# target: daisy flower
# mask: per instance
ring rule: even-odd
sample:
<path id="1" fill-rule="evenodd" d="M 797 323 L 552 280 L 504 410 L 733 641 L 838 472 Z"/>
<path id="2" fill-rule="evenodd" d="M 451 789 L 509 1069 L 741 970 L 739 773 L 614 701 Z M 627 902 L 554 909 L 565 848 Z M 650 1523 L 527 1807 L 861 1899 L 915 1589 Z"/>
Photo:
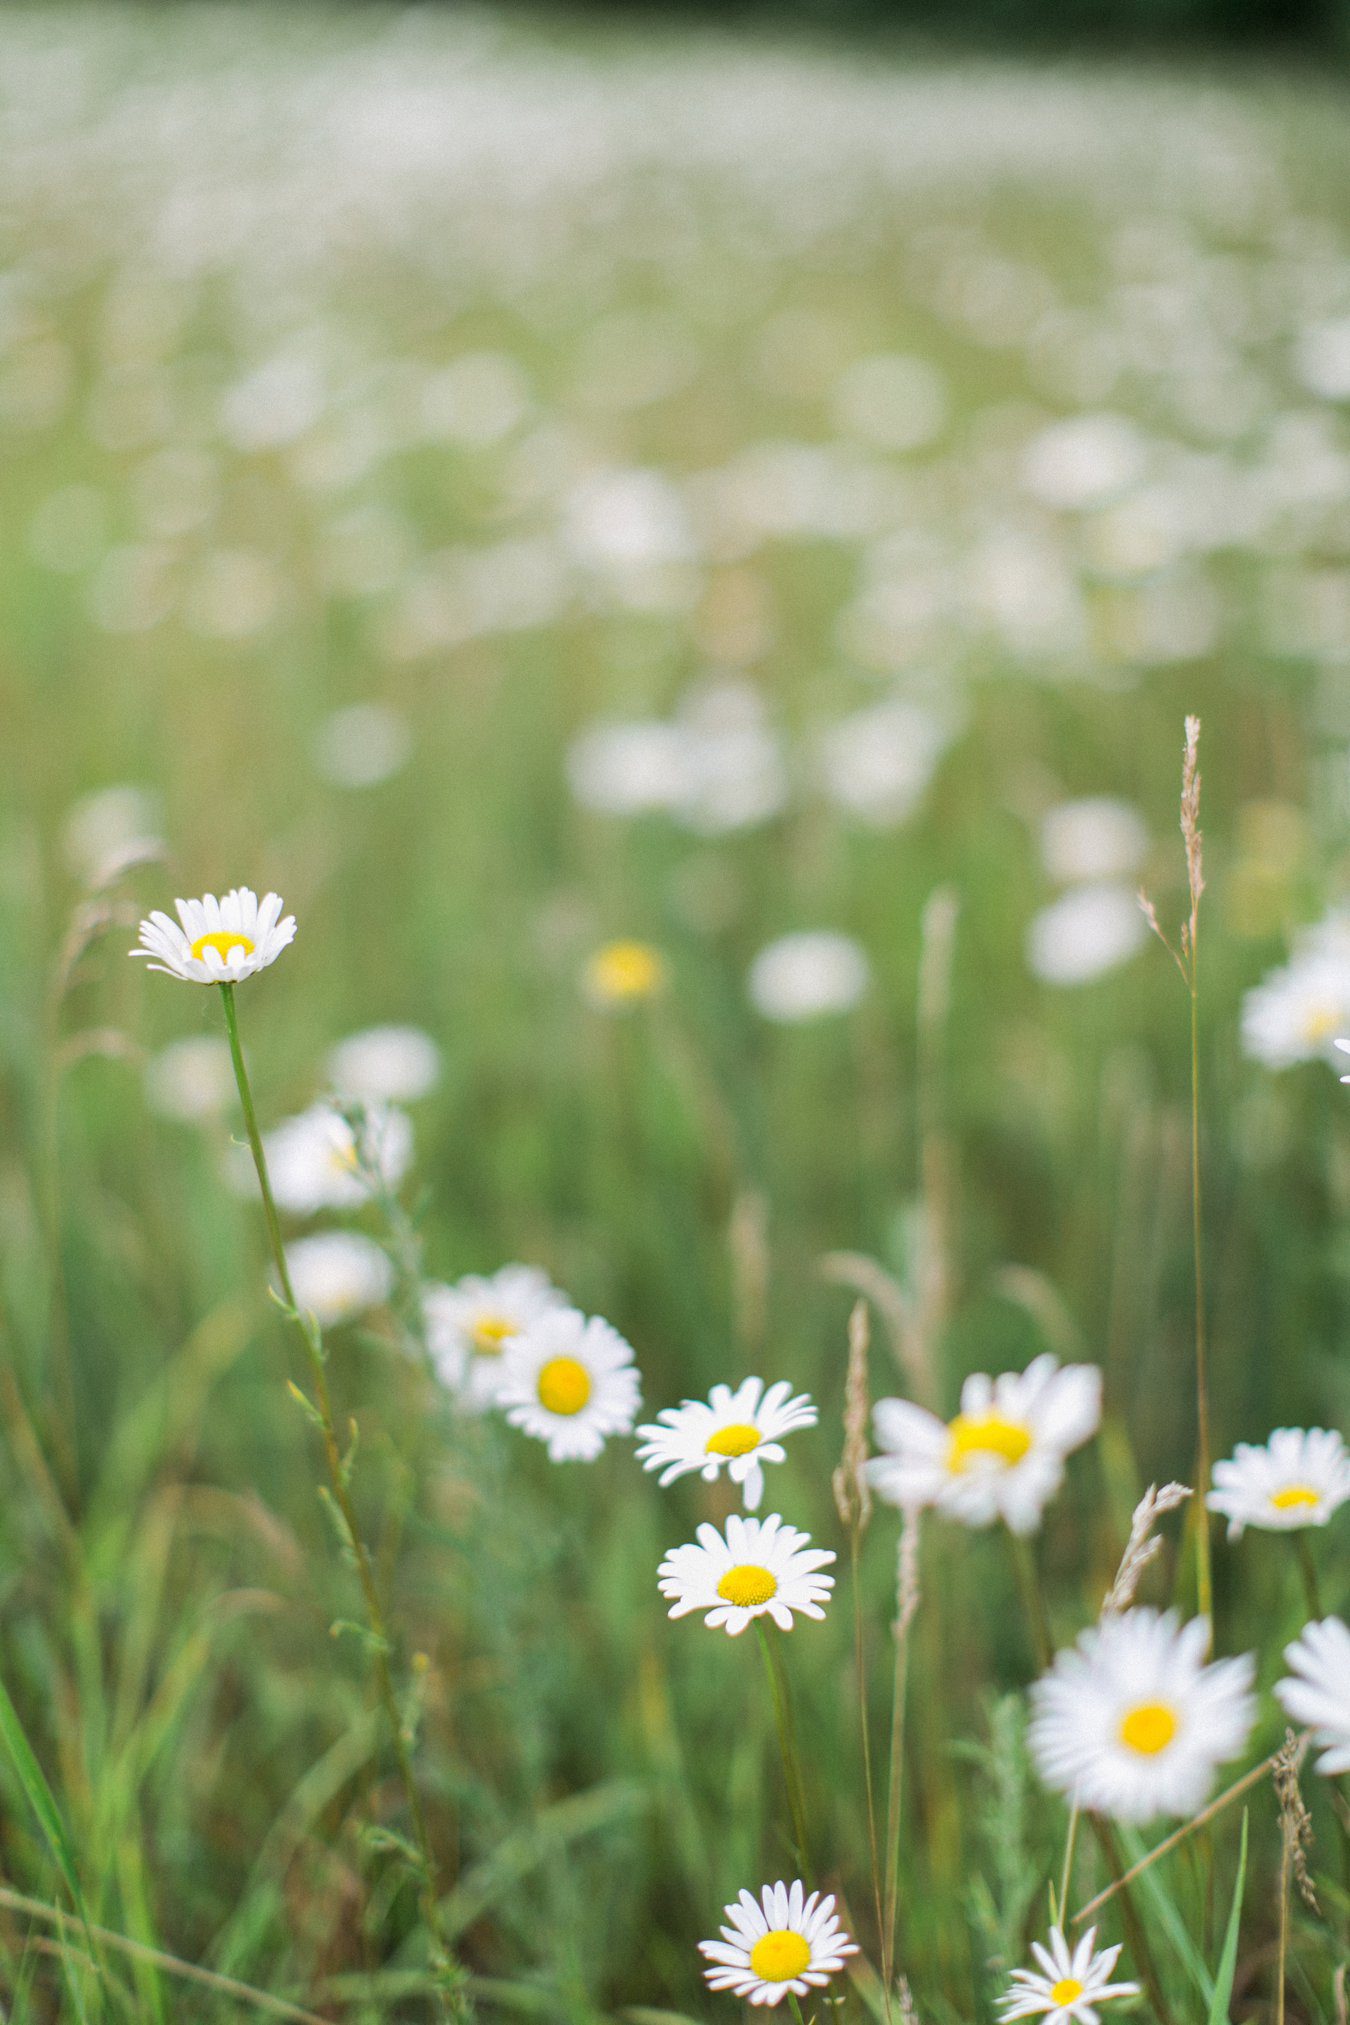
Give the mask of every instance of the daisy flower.
<path id="1" fill-rule="evenodd" d="M 1323 1750 L 1316 1769 L 1328 1776 L 1350 1771 L 1350 1630 L 1340 1619 L 1329 1617 L 1306 1626 L 1300 1637 L 1285 1648 L 1284 1657 L 1293 1675 L 1278 1682 L 1275 1692 L 1286 1712 L 1294 1721 L 1312 1728 L 1316 1744 Z"/>
<path id="2" fill-rule="evenodd" d="M 620 1009 L 658 996 L 667 982 L 667 966 L 661 952 L 648 943 L 634 940 L 619 940 L 603 945 L 592 954 L 583 973 L 583 991 L 592 1004 L 605 1009 Z"/>
<path id="3" fill-rule="evenodd" d="M 158 959 L 148 966 L 186 981 L 207 984 L 237 983 L 272 964 L 293 938 L 297 927 L 293 915 L 281 919 L 282 898 L 269 892 L 260 903 L 250 888 L 237 888 L 220 898 L 208 893 L 199 899 L 175 900 L 179 923 L 157 910 L 139 924 L 140 946 L 130 954 Z"/>
<path id="4" fill-rule="evenodd" d="M 322 1326 L 335 1326 L 385 1302 L 393 1287 L 393 1269 L 387 1256 L 374 1241 L 359 1234 L 333 1231 L 300 1239 L 285 1248 L 286 1263 L 299 1311 L 312 1313 Z"/>
<path id="5" fill-rule="evenodd" d="M 714 1481 L 724 1465 L 732 1481 L 742 1486 L 745 1509 L 755 1511 L 763 1500 L 763 1463 L 784 1461 L 785 1452 L 777 1438 L 797 1428 L 815 1425 L 819 1414 L 808 1395 L 792 1395 L 790 1383 L 782 1380 L 765 1389 L 761 1379 L 751 1376 L 734 1391 L 726 1385 L 714 1386 L 707 1403 L 689 1400 L 659 1413 L 656 1422 L 639 1427 L 637 1457 L 648 1471 L 659 1470 L 662 1487 L 695 1470 L 708 1482 Z"/>
<path id="6" fill-rule="evenodd" d="M 1275 1430 L 1265 1447 L 1239 1443 L 1232 1458 L 1218 1462 L 1213 1469 L 1214 1488 L 1207 1497 L 1208 1508 L 1229 1518 L 1228 1538 L 1239 1538 L 1247 1525 L 1268 1530 L 1289 1530 L 1326 1525 L 1335 1511 L 1350 1497 L 1350 1457 L 1339 1433 L 1321 1429 L 1304 1430 L 1287 1428 Z"/>
<path id="7" fill-rule="evenodd" d="M 1208 1795 L 1216 1768 L 1242 1751 L 1257 1711 L 1251 1690 L 1255 1662 L 1250 1655 L 1206 1664 L 1209 1623 L 1200 1617 L 1181 1627 L 1176 1615 L 1141 1607 L 1110 1618 L 1082 1633 L 1075 1647 L 1062 1652 L 1033 1689 L 1029 1743 L 1043 1781 L 1052 1789 L 1074 1796 L 1083 1807 L 1128 1822 L 1144 1822 L 1161 1813 L 1184 1815 L 1195 1812 Z"/>
<path id="8" fill-rule="evenodd" d="M 767 1613 L 783 1632 L 792 1629 L 795 1612 L 821 1620 L 835 1578 L 819 1572 L 837 1559 L 833 1550 L 810 1549 L 810 1537 L 774 1515 L 761 1520 L 731 1515 L 724 1535 L 707 1522 L 697 1527 L 696 1542 L 674 1548 L 659 1565 L 658 1578 L 661 1594 L 671 1601 L 670 1618 L 703 1610 L 708 1628 L 724 1628 L 732 1637 L 741 1633 L 753 1619 Z"/>
<path id="9" fill-rule="evenodd" d="M 1039 1970 L 1017 1969 L 1012 1972 L 1009 1991 L 999 2000 L 1001 2015 L 1004 2021 L 1044 2015 L 1050 2025 L 1098 2025 L 1097 2003 L 1140 1993 L 1137 1983 L 1110 1981 L 1122 1948 L 1118 1945 L 1094 1953 L 1096 1929 L 1090 1929 L 1071 1951 L 1060 1928 L 1050 1931 L 1048 1947 L 1033 1942 L 1032 1948 Z"/>
<path id="10" fill-rule="evenodd" d="M 512 1424 L 547 1444 L 552 1461 L 595 1460 L 609 1436 L 630 1432 L 641 1402 L 640 1380 L 630 1345 L 603 1318 L 589 1318 L 566 1306 L 540 1314 L 506 1346 L 498 1401 Z"/>
<path id="11" fill-rule="evenodd" d="M 438 1378 L 469 1410 L 480 1411 L 500 1400 L 504 1370 L 504 1354 L 508 1345 L 548 1312 L 569 1307 L 566 1297 L 536 1267 L 512 1264 L 487 1277 L 468 1276 L 453 1285 L 435 1284 L 425 1289 L 424 1312 L 428 1347 Z"/>
<path id="12" fill-rule="evenodd" d="M 1023 1374 L 971 1375 L 963 1386 L 959 1412 L 949 1423 L 908 1400 L 879 1400 L 873 1413 L 876 1436 L 883 1453 L 868 1464 L 869 1479 L 880 1497 L 903 1508 L 934 1506 L 970 1527 L 983 1527 L 1000 1518 L 1016 1533 L 1031 1533 L 1039 1523 L 1043 1508 L 1062 1483 L 1066 1456 L 1092 1436 L 1101 1421 L 1101 1374 L 1094 1366 L 1061 1366 L 1047 1353 L 1036 1358 Z"/>
<path id="13" fill-rule="evenodd" d="M 297 1216 L 310 1216 L 324 1209 L 356 1209 L 369 1199 L 373 1180 L 377 1179 L 390 1189 L 397 1187 L 411 1164 L 413 1147 L 412 1128 L 406 1114 L 388 1107 L 365 1111 L 357 1132 L 343 1116 L 323 1103 L 281 1123 L 263 1139 L 273 1196 L 280 1209 Z M 257 1182 L 247 1149 L 240 1149 L 234 1178 L 241 1193 L 251 1193 Z"/>
<path id="14" fill-rule="evenodd" d="M 730 1992 L 756 2006 L 775 2007 L 788 1995 L 805 1996 L 811 1987 L 823 1987 L 857 1949 L 836 1916 L 834 1895 L 806 1894 L 802 1881 L 764 1885 L 757 1900 L 747 1889 L 724 1909 L 727 1923 L 721 1927 L 722 1940 L 700 1942 L 700 1952 L 714 1965 L 703 1972 L 712 1990 Z"/>
<path id="15" fill-rule="evenodd" d="M 326 1073 L 333 1092 L 342 1099 L 369 1104 L 406 1103 L 424 1097 L 435 1088 L 441 1073 L 440 1051 L 432 1037 L 413 1026 L 387 1024 L 356 1032 L 337 1044 L 327 1056 Z"/>

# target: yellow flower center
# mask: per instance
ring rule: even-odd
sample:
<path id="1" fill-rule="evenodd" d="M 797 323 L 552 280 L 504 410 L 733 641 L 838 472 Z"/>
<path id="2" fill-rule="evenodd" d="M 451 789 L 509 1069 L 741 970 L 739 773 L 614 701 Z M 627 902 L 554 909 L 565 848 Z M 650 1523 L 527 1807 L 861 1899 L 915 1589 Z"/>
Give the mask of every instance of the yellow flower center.
<path id="1" fill-rule="evenodd" d="M 652 997 L 661 989 L 666 976 L 665 962 L 659 951 L 645 943 L 629 940 L 606 944 L 591 957 L 586 978 L 594 997 L 605 1003 L 624 1003 Z"/>
<path id="2" fill-rule="evenodd" d="M 948 1469 L 954 1474 L 962 1473 L 978 1458 L 985 1458 L 1011 1468 L 1024 1458 L 1031 1446 L 1031 1432 L 1025 1425 L 1005 1419 L 994 1411 L 979 1415 L 959 1414 L 949 1425 Z"/>
<path id="3" fill-rule="evenodd" d="M 785 1929 L 769 1931 L 755 1943 L 750 1954 L 750 1971 L 764 1982 L 785 1982 L 799 1976 L 811 1963 L 811 1946 L 800 1933 Z"/>
<path id="4" fill-rule="evenodd" d="M 576 1359 L 564 1356 L 549 1360 L 539 1371 L 537 1385 L 539 1402 L 550 1412 L 559 1416 L 574 1416 L 585 1407 L 592 1394 L 592 1381 L 586 1367 Z"/>
<path id="5" fill-rule="evenodd" d="M 506 1341 L 518 1332 L 515 1324 L 505 1317 L 493 1315 L 485 1315 L 476 1319 L 471 1327 L 470 1334 L 476 1353 L 483 1356 L 500 1356 Z"/>
<path id="6" fill-rule="evenodd" d="M 1273 1494 L 1270 1501 L 1274 1509 L 1284 1511 L 1302 1508 L 1314 1508 L 1320 1503 L 1320 1493 L 1311 1486 L 1300 1484 L 1292 1484 L 1280 1489 Z"/>
<path id="7" fill-rule="evenodd" d="M 760 1430 L 747 1422 L 728 1425 L 718 1430 L 707 1440 L 705 1453 L 729 1457 L 736 1457 L 748 1453 L 759 1445 L 761 1438 Z"/>
<path id="8" fill-rule="evenodd" d="M 1155 1756 L 1168 1747 L 1177 1735 L 1179 1724 L 1175 1711 L 1163 1702 L 1141 1704 L 1127 1712 L 1120 1723 L 1119 1738 L 1126 1747 L 1143 1756 Z"/>
<path id="9" fill-rule="evenodd" d="M 1051 2003 L 1055 2006 L 1065 2006 L 1074 2002 L 1083 1995 L 1085 1986 L 1079 1979 L 1068 1977 L 1057 1982 L 1050 1991 Z"/>
<path id="10" fill-rule="evenodd" d="M 205 949 L 212 948 L 227 962 L 233 950 L 241 950 L 246 957 L 254 953 L 255 945 L 251 938 L 239 931 L 217 930 L 203 934 L 191 944 L 191 957 L 201 960 Z"/>
<path id="11" fill-rule="evenodd" d="M 736 1606 L 745 1607 L 757 1606 L 768 1602 L 777 1592 L 778 1584 L 775 1576 L 765 1567 L 749 1564 L 739 1564 L 729 1569 L 718 1582 L 717 1595 L 724 1601 Z"/>
<path id="12" fill-rule="evenodd" d="M 1305 1041 L 1310 1044 L 1317 1044 L 1333 1037 L 1342 1023 L 1342 1014 L 1339 1008 L 1326 1002 L 1312 1004 L 1305 1012 L 1303 1023 L 1303 1033 Z"/>

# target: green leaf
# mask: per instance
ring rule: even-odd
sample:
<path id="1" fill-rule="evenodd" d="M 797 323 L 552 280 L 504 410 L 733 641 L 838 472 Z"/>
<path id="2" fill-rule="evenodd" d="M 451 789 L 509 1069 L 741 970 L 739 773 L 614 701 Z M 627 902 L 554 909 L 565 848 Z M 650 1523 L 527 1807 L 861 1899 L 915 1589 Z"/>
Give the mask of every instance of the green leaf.
<path id="1" fill-rule="evenodd" d="M 6 1690 L 0 1682 L 0 1735 L 9 1754 L 18 1778 L 64 1880 L 72 1902 L 87 1928 L 88 1917 L 71 1841 L 58 1805 Z"/>
<path id="2" fill-rule="evenodd" d="M 1230 1913 L 1206 2025 L 1228 2025 L 1230 2004 L 1236 1968 L 1241 1911 L 1247 1863 L 1248 1817 L 1244 1809 L 1238 1870 Z"/>

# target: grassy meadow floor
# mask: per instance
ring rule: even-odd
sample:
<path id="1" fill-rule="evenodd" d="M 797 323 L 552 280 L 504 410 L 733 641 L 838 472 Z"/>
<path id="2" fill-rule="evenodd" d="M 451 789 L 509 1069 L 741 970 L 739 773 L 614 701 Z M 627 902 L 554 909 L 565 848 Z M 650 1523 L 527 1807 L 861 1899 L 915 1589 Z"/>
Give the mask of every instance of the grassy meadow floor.
<path id="1" fill-rule="evenodd" d="M 1201 714 L 1206 856 L 1200 1035 L 1216 1452 L 1286 1423 L 1347 1425 L 1350 1099 L 1320 1062 L 1276 1075 L 1241 1053 L 1240 998 L 1350 880 L 1350 131 L 1339 87 L 1120 68 L 915 63 L 752 40 L 526 23 L 474 12 L 107 7 L 0 11 L 0 1329 L 0 1675 L 54 1794 L 89 1917 L 141 1953 L 59 1926 L 70 1892 L 9 1757 L 0 1754 L 0 2001 L 5 2019 L 208 2023 L 269 2015 L 247 1996 L 175 1975 L 155 1950 L 350 2025 L 434 2017 L 414 1896 L 371 1828 L 405 1825 L 356 1636 L 351 1572 L 334 1545 L 254 1206 L 222 1182 L 235 1113 L 184 1126 L 148 1106 L 143 1064 L 172 1040 L 221 1032 L 218 1001 L 127 962 L 136 919 L 180 893 L 276 887 L 300 921 L 294 949 L 239 999 L 264 1124 L 311 1102 L 332 1043 L 375 1021 L 414 1022 L 443 1050 L 441 1085 L 417 1106 L 409 1204 L 434 1279 L 532 1261 L 635 1345 L 647 1413 L 752 1370 L 813 1392 L 822 1414 L 776 1474 L 768 1505 L 842 1549 L 833 1501 L 851 1292 L 821 1259 L 863 1253 L 908 1288 L 939 1259 L 938 1393 L 1051 1349 L 1104 1367 L 1108 1413 L 1035 1542 L 1058 1644 L 1096 1615 L 1142 1488 L 1193 1469 L 1187 996 L 1158 944 L 1071 988 L 1032 972 L 1027 929 L 1056 892 L 1039 849 L 1043 816 L 1066 798 L 1121 797 L 1148 827 L 1144 877 L 1169 925 L 1185 906 L 1177 801 L 1184 713 Z M 738 2016 L 702 1986 L 697 1948 L 739 1888 L 788 1873 L 773 1725 L 753 1644 L 667 1620 L 654 1575 L 662 1553 L 728 1507 L 723 1486 L 658 1489 L 623 1442 L 567 1468 L 499 1419 L 457 1415 L 377 1314 L 331 1338 L 334 1395 L 361 1428 L 354 1489 L 420 1711 L 416 1760 L 475 2014 L 580 2025 Z M 1022 1715 L 1038 1659 L 1006 1536 L 926 1526 L 911 1679 L 898 1954 L 924 2025 L 982 2025 L 1045 1915 L 1065 1814 L 1030 1774 Z M 788 1645 L 818 1876 L 874 1947 L 847 1581 Z M 691 809 L 617 816 L 568 786 L 588 727 L 703 711 L 750 760 Z M 1152 1873 L 1143 1906 L 1177 2025 L 1204 2021 L 1238 1861 L 1235 1818 Z M 793 1027 L 762 1019 L 745 992 L 751 960 L 776 935 L 823 927 L 857 939 L 872 973 L 856 1012 Z M 1216 1538 L 1217 1647 L 1257 1651 L 1265 1689 L 1306 1612 L 1284 1541 Z M 1328 1791 L 1311 1781 L 1323 1917 L 1295 1908 L 1289 2018 L 1333 2025 L 1348 1912 Z M 1233 2017 L 1272 2017 L 1278 1818 L 1257 1787 Z M 86 798 L 119 783 L 144 789 L 167 854 L 114 880 L 70 943 L 100 825 Z M 832 726 L 895 698 L 933 749 L 884 808 L 867 799 L 869 735 L 821 773 Z M 874 1733 L 887 1725 L 897 1515 L 878 1507 L 862 1559 Z M 624 1015 L 595 1009 L 578 983 L 597 945 L 635 936 L 664 953 L 665 995 Z M 954 896 L 950 990 L 919 1038 L 922 923 L 938 888 Z M 1194 1572 L 1173 1530 L 1146 1594 L 1193 1608 Z M 1343 1532 L 1315 1539 L 1328 1608 L 1347 1604 Z M 902 1389 L 876 1316 L 873 1393 Z M 1283 1734 L 1268 1695 L 1251 1763 Z M 1077 1898 L 1106 1875 L 1085 1838 Z"/>

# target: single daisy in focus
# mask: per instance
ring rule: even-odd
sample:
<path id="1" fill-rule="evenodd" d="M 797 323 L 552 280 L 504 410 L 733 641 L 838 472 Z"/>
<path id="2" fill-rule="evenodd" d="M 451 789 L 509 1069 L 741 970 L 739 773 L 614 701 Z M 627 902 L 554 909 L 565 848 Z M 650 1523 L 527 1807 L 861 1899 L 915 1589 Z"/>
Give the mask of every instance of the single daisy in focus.
<path id="1" fill-rule="evenodd" d="M 595 951 L 587 962 L 583 976 L 583 992 L 592 1004 L 604 1009 L 621 1009 L 656 997 L 664 990 L 668 976 L 667 965 L 661 952 L 651 945 L 637 940 L 617 940 L 604 945 Z"/>
<path id="2" fill-rule="evenodd" d="M 640 1380 L 630 1345 L 603 1318 L 588 1318 L 572 1308 L 562 1307 L 541 1314 L 506 1344 L 498 1401 L 512 1424 L 547 1444 L 552 1461 L 595 1460 L 609 1436 L 630 1433 L 641 1402 Z"/>
<path id="3" fill-rule="evenodd" d="M 297 929 L 293 915 L 281 919 L 282 898 L 269 892 L 260 903 L 250 888 L 237 888 L 219 898 L 209 893 L 197 899 L 175 901 L 179 923 L 157 910 L 139 924 L 140 946 L 130 954 L 158 959 L 148 967 L 190 982 L 205 984 L 237 983 L 272 964 L 292 940 Z"/>
<path id="4" fill-rule="evenodd" d="M 1094 1435 L 1101 1418 L 1101 1374 L 1094 1366 L 1060 1366 L 1056 1358 L 1044 1353 L 1021 1374 L 973 1375 L 964 1382 L 958 1414 L 949 1422 L 907 1400 L 884 1399 L 874 1409 L 875 1435 L 883 1453 L 867 1464 L 869 1478 L 878 1495 L 903 1509 L 934 1506 L 970 1527 L 983 1527 L 1000 1518 L 1017 1534 L 1035 1531 L 1045 1505 L 1062 1483 L 1066 1456 Z"/>
<path id="5" fill-rule="evenodd" d="M 1237 1540 L 1247 1526 L 1270 1530 L 1289 1530 L 1326 1525 L 1336 1510 L 1350 1498 L 1350 1456 L 1339 1433 L 1322 1429 L 1305 1430 L 1286 1428 L 1275 1430 L 1265 1447 L 1239 1443 L 1232 1458 L 1218 1462 L 1213 1469 L 1214 1488 L 1206 1499 L 1210 1509 L 1229 1518 L 1228 1537 Z"/>
<path id="6" fill-rule="evenodd" d="M 809 1537 L 774 1514 L 762 1520 L 731 1515 L 723 1535 L 707 1522 L 698 1527 L 695 1542 L 672 1549 L 657 1569 L 660 1591 L 671 1603 L 671 1619 L 703 1610 L 708 1628 L 724 1628 L 731 1637 L 742 1633 L 753 1619 L 767 1613 L 783 1632 L 792 1629 L 795 1612 L 821 1620 L 835 1579 L 820 1572 L 837 1558 L 832 1550 L 811 1549 Z"/>
<path id="7" fill-rule="evenodd" d="M 819 1415 L 808 1395 L 793 1395 L 789 1382 L 780 1380 L 765 1390 L 762 1379 L 750 1377 L 734 1390 L 725 1385 L 713 1386 L 708 1402 L 688 1401 L 660 1412 L 655 1423 L 640 1426 L 637 1456 L 647 1471 L 659 1470 L 662 1487 L 695 1470 L 710 1483 L 725 1466 L 732 1481 L 742 1486 L 745 1509 L 755 1511 L 762 1502 L 764 1483 L 762 1464 L 786 1459 L 779 1437 L 797 1428 L 815 1425 Z"/>
<path id="8" fill-rule="evenodd" d="M 1138 1608 L 1110 1618 L 1082 1633 L 1075 1647 L 1061 1652 L 1032 1690 L 1031 1749 L 1044 1783 L 1089 1809 L 1126 1822 L 1144 1822 L 1161 1813 L 1179 1816 L 1195 1812 L 1208 1796 L 1217 1767 L 1241 1753 L 1257 1712 L 1251 1689 L 1255 1664 L 1250 1654 L 1206 1664 L 1210 1631 L 1203 1617 L 1181 1626 L 1175 1613 Z"/>
<path id="9" fill-rule="evenodd" d="M 428 1349 L 439 1380 L 471 1411 L 481 1411 L 500 1400 L 504 1370 L 504 1353 L 509 1345 L 548 1312 L 569 1308 L 567 1299 L 536 1267 L 512 1264 L 487 1277 L 467 1276 L 453 1285 L 433 1284 L 424 1291 L 424 1311 Z"/>
<path id="10" fill-rule="evenodd" d="M 302 1238 L 286 1247 L 285 1256 L 298 1310 L 312 1313 L 322 1326 L 335 1326 L 387 1301 L 393 1286 L 393 1269 L 387 1256 L 374 1241 L 359 1234 L 335 1231 Z"/>
<path id="11" fill-rule="evenodd" d="M 278 1125 L 263 1140 L 274 1200 L 281 1209 L 295 1216 L 309 1216 L 326 1209 L 354 1209 L 368 1201 L 375 1185 L 395 1188 L 406 1174 L 413 1155 L 412 1125 L 405 1114 L 389 1107 L 365 1111 L 356 1129 L 337 1111 L 322 1103 Z M 257 1185 L 252 1163 L 245 1149 L 239 1149 L 233 1177 L 240 1193 L 251 1193 Z"/>
<path id="12" fill-rule="evenodd" d="M 1004 2021 L 1044 2015 L 1050 2025 L 1098 2025 L 1097 2003 L 1140 1993 L 1138 1984 L 1110 1980 L 1121 1951 L 1119 1944 L 1094 1954 L 1095 1928 L 1088 1931 L 1071 1951 L 1059 1927 L 1050 1931 L 1048 1947 L 1033 1942 L 1032 1949 L 1039 1970 L 1017 1969 L 1012 1972 L 1009 1991 L 998 2001 Z"/>
<path id="13" fill-rule="evenodd" d="M 1293 1675 L 1280 1681 L 1274 1691 L 1289 1717 L 1313 1730 L 1315 1741 L 1323 1753 L 1316 1768 L 1327 1777 L 1350 1771 L 1350 1629 L 1338 1618 L 1330 1617 L 1308 1624 L 1298 1639 L 1285 1648 L 1284 1657 Z"/>
<path id="14" fill-rule="evenodd" d="M 836 1916 L 834 1895 L 806 1894 L 802 1881 L 764 1885 L 757 1900 L 747 1889 L 724 1909 L 727 1923 L 721 1928 L 722 1940 L 700 1942 L 700 1951 L 713 1965 L 703 1973 L 712 1990 L 728 1991 L 756 2006 L 775 2007 L 788 1995 L 804 1997 L 811 1987 L 823 1987 L 843 1966 L 847 1957 L 859 1952 Z"/>

